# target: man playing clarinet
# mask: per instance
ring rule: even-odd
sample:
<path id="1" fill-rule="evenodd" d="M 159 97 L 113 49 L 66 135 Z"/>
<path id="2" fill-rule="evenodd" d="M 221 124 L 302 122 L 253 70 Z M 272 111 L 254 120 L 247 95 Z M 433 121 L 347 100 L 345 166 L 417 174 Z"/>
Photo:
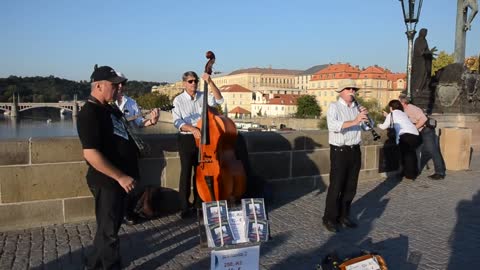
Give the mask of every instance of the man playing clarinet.
<path id="1" fill-rule="evenodd" d="M 327 112 L 327 121 L 329 133 L 330 155 L 330 182 L 327 194 L 325 211 L 323 218 L 323 225 L 329 231 L 338 233 L 339 227 L 350 228 L 354 228 L 358 225 L 349 218 L 351 204 L 356 193 L 359 173 L 361 166 L 361 151 L 360 149 L 362 125 L 368 120 L 367 111 L 364 107 L 359 106 L 354 100 L 354 93 L 360 89 L 356 85 L 354 80 L 348 79 L 342 81 L 336 91 L 339 95 L 338 101 L 330 103 Z"/>

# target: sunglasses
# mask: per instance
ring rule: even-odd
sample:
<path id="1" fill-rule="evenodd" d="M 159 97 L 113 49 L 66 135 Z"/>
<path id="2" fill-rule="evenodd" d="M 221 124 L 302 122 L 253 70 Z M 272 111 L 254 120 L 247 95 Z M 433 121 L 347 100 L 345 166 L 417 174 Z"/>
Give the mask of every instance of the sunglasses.
<path id="1" fill-rule="evenodd" d="M 359 89 L 355 88 L 344 88 L 344 90 L 351 90 L 356 91 Z"/>
<path id="2" fill-rule="evenodd" d="M 196 80 L 193 79 L 191 80 L 187 80 L 187 81 L 189 84 L 198 83 L 198 80 L 194 79 Z"/>

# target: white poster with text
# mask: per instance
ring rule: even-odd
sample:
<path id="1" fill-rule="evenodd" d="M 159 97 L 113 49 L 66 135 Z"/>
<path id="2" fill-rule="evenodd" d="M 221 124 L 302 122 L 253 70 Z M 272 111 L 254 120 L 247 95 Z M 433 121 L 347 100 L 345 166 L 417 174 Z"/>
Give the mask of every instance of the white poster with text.
<path id="1" fill-rule="evenodd" d="M 211 254 L 211 270 L 259 270 L 259 265 L 260 245 L 247 247 L 231 249 L 221 250 L 213 250 Z"/>

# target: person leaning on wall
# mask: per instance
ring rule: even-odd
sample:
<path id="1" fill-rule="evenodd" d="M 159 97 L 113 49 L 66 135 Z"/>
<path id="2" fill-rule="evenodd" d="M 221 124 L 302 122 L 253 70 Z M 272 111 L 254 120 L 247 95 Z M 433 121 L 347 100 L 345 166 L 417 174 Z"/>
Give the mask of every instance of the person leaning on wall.
<path id="1" fill-rule="evenodd" d="M 443 158 L 441 154 L 437 136 L 434 127 L 428 126 L 426 124 L 428 119 L 420 108 L 410 103 L 409 97 L 405 94 L 400 94 L 399 99 L 404 109 L 404 111 L 407 115 L 412 123 L 414 123 L 416 127 L 419 131 L 422 138 L 422 143 L 417 150 L 419 157 L 419 172 L 421 172 L 431 158 L 434 165 L 434 174 L 428 176 L 429 179 L 434 180 L 441 180 L 445 178 L 446 174 L 446 167 Z"/>

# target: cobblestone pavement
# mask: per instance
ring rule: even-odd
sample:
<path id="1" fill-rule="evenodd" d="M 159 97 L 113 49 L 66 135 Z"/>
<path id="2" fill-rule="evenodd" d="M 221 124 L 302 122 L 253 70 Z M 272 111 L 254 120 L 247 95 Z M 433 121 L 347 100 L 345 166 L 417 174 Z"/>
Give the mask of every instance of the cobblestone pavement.
<path id="1" fill-rule="evenodd" d="M 358 220 L 359 227 L 334 234 L 327 231 L 320 225 L 326 195 L 324 190 L 292 196 L 269 204 L 272 240 L 261 245 L 260 269 L 314 269 L 324 256 L 334 250 L 342 257 L 365 250 L 378 252 L 383 255 L 391 269 L 407 270 L 424 269 L 480 269 L 480 156 L 475 155 L 469 171 L 449 172 L 445 180 L 438 181 L 428 180 L 426 176 L 431 172 L 424 172 L 415 182 L 390 179 L 361 182 L 351 211 Z M 200 247 L 198 227 L 194 221 L 180 220 L 175 214 L 131 226 L 121 226 L 121 247 L 125 269 L 209 269 L 210 262 L 209 249 Z M 60 225 L 0 233 L 0 269 L 83 269 L 82 259 L 85 252 L 91 245 L 95 229 L 94 221 Z"/>

